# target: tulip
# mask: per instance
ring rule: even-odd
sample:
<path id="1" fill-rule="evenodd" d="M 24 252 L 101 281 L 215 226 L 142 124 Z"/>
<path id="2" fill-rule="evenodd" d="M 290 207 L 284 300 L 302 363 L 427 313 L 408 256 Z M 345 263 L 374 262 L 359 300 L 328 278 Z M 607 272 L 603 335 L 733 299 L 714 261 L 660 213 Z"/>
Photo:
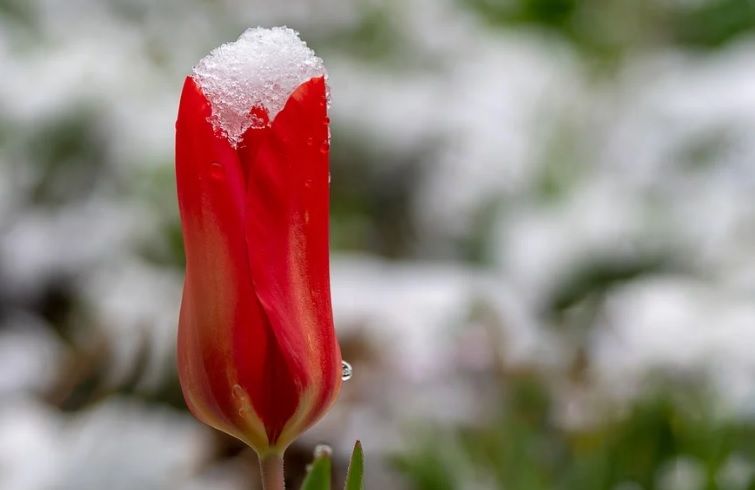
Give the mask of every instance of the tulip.
<path id="1" fill-rule="evenodd" d="M 176 125 L 176 167 L 177 189 L 186 260 L 186 270 L 178 333 L 178 371 L 183 394 L 190 411 L 201 421 L 248 444 L 259 454 L 261 462 L 279 460 L 286 447 L 302 432 L 323 416 L 340 392 L 342 360 L 333 325 L 329 276 L 329 136 L 325 74 L 303 80 L 287 97 L 276 115 L 262 105 L 246 107 L 248 121 L 240 134 L 231 134 L 197 77 L 196 73 L 185 80 Z"/>

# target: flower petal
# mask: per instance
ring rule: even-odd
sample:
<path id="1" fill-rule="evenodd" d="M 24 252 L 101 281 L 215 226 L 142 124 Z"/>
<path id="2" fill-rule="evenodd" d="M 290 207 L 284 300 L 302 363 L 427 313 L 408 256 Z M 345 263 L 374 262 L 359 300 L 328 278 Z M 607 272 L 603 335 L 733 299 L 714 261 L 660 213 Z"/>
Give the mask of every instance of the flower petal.
<path id="1" fill-rule="evenodd" d="M 261 385 L 267 356 L 269 329 L 250 282 L 244 233 L 244 180 L 237 154 L 225 139 L 214 131 L 209 122 L 210 106 L 191 78 L 187 78 L 182 96 L 176 128 L 176 169 L 178 197 L 186 252 L 186 277 L 179 324 L 178 353 L 179 376 L 187 403 L 192 411 L 200 420 L 258 447 L 266 445 L 266 435 L 257 415 L 251 408 L 251 400 L 239 381 L 241 368 L 246 382 L 251 384 L 248 373 L 256 373 L 256 385 Z"/>
<path id="2" fill-rule="evenodd" d="M 299 86 L 267 130 L 249 130 L 239 151 L 240 158 L 248 176 L 246 198 L 246 232 L 249 260 L 255 291 L 270 323 L 272 331 L 289 367 L 289 377 L 298 385 L 302 405 L 298 406 L 295 420 L 279 418 L 274 422 L 289 434 L 292 424 L 302 430 L 318 419 L 335 398 L 340 388 L 341 357 L 333 326 L 330 292 L 329 267 L 329 171 L 328 164 L 329 136 L 325 80 L 318 76 Z M 266 425 L 272 421 L 263 416 Z"/>

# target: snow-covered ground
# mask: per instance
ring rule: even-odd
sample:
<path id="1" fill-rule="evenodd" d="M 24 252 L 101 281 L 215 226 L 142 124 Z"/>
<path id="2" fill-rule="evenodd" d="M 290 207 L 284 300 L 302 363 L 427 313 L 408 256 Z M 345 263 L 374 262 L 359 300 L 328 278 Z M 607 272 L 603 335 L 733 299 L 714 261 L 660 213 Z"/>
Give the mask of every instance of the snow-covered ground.
<path id="1" fill-rule="evenodd" d="M 696 54 L 666 47 L 630 57 L 611 75 L 597 75 L 575 49 L 553 37 L 524 30 L 496 31 L 451 1 L 365 2 L 390 11 L 405 47 L 391 61 L 366 59 L 327 39 L 329 32 L 358 29 L 366 8 L 346 0 L 279 2 L 133 2 L 32 0 L 21 4 L 22 17 L 0 14 L 0 328 L 0 488 L 11 490 L 134 488 L 244 489 L 238 467 L 206 467 L 209 433 L 186 414 L 125 398 L 110 398 L 78 412 L 62 412 L 43 401 L 72 357 L 104 338 L 110 349 L 104 382 L 115 388 L 138 362 L 146 364 L 138 389 L 150 391 L 170 378 L 182 271 L 144 259 L 143 249 L 176 214 L 171 177 L 154 196 L 154 183 L 143 193 L 144 180 L 171 173 L 173 126 L 182 79 L 212 46 L 235 39 L 245 26 L 286 24 L 311 37 L 331 76 L 333 138 L 354 136 L 370 150 L 396 157 L 380 163 L 401 176 L 401 165 L 418 164 L 420 169 L 405 214 L 413 229 L 413 252 L 393 261 L 363 253 L 334 252 L 332 284 L 336 321 L 342 340 L 369 347 L 354 361 L 355 377 L 345 387 L 342 402 L 305 440 L 330 440 L 342 454 L 358 436 L 375 452 L 402 444 L 402 418 L 473 419 L 485 411 L 483 391 L 469 380 L 502 362 L 555 372 L 571 361 L 572 347 L 547 311 L 560 284 L 595 260 L 618 262 L 658 257 L 673 267 L 628 279 L 606 290 L 584 338 L 593 388 L 608 400 L 626 400 L 641 391 L 647 377 L 660 372 L 710 378 L 723 408 L 743 417 L 755 416 L 755 146 L 755 37 L 745 37 L 716 51 Z M 50 136 L 42 130 L 79 115 L 89 121 L 99 167 L 88 186 L 66 181 L 67 172 L 41 163 Z M 62 279 L 74 292 L 76 311 L 86 311 L 71 337 L 61 338 L 37 307 L 51 285 Z M 483 237 L 484 264 L 465 262 L 458 245 L 475 233 Z M 31 198 L 42 182 L 64 198 L 41 204 Z M 75 154 L 65 165 L 81 164 Z"/>

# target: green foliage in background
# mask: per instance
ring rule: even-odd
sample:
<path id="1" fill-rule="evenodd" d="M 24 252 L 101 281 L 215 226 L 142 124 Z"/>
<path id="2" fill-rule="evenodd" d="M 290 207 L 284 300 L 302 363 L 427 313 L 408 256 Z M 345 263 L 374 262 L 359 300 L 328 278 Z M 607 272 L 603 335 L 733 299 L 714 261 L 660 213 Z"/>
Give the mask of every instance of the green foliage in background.
<path id="1" fill-rule="evenodd" d="M 715 48 L 744 34 L 755 32 L 755 0 L 712 0 L 667 2 L 652 0 L 458 0 L 491 23 L 502 27 L 525 26 L 538 27 L 552 31 L 573 42 L 577 47 L 593 54 L 600 53 L 610 56 L 616 56 L 627 50 L 631 50 L 668 41 L 693 48 Z"/>
<path id="2" fill-rule="evenodd" d="M 456 427 L 431 427 L 413 451 L 395 458 L 396 465 L 409 479 L 416 490 L 449 490 L 471 488 L 472 484 L 485 484 L 484 488 L 497 488 L 509 490 L 590 490 L 636 489 L 655 490 L 690 488 L 704 490 L 750 490 L 755 488 L 755 473 L 750 466 L 755 459 L 755 424 L 726 418 L 716 413 L 713 401 L 697 388 L 682 390 L 661 389 L 629 406 L 627 410 L 588 428 L 566 430 L 553 420 L 558 408 L 542 382 L 532 375 L 509 378 L 496 416 L 483 425 Z M 742 468 L 742 463 L 750 465 L 749 471 Z"/>

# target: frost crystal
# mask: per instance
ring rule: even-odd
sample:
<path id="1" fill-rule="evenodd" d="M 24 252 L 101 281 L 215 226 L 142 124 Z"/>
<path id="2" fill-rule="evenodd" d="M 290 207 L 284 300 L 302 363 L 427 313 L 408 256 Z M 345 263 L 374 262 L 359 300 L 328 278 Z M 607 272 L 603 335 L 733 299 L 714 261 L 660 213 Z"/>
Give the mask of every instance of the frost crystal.
<path id="1" fill-rule="evenodd" d="M 194 67 L 192 76 L 210 102 L 212 109 L 211 123 L 226 136 L 234 148 L 238 145 L 245 131 L 251 127 L 261 127 L 265 122 L 249 113 L 253 107 L 265 108 L 271 122 L 284 106 L 291 93 L 301 84 L 314 77 L 327 75 L 323 62 L 300 38 L 298 32 L 286 27 L 260 28 L 249 28 L 234 42 L 225 44 L 215 49 Z"/>

